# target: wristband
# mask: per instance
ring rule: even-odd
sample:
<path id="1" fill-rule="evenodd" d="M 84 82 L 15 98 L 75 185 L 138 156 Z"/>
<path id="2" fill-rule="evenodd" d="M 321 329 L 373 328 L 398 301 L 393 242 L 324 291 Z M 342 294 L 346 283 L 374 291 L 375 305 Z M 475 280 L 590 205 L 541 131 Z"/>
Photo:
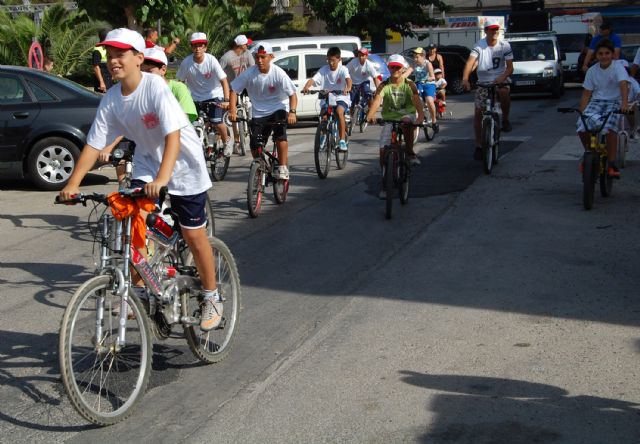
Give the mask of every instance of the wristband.
<path id="1" fill-rule="evenodd" d="M 296 109 L 292 109 L 288 112 L 291 113 L 295 114 L 297 113 Z"/>

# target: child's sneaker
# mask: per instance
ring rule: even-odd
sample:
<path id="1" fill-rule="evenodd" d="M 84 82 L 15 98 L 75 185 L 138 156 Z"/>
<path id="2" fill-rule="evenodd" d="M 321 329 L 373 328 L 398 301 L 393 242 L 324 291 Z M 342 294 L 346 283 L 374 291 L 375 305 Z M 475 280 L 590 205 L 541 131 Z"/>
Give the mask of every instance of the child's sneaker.
<path id="1" fill-rule="evenodd" d="M 277 179 L 282 180 L 289 180 L 289 171 L 287 166 L 285 165 L 279 165 L 277 171 L 275 171 L 275 175 Z"/>
<path id="2" fill-rule="evenodd" d="M 348 150 L 348 146 L 345 140 L 340 140 L 339 143 L 339 150 L 342 151 L 346 151 Z"/>
<path id="3" fill-rule="evenodd" d="M 223 305 L 222 301 L 214 301 L 213 298 L 206 298 L 201 305 L 201 318 L 200 329 L 204 331 L 209 331 L 219 326 L 222 320 L 223 309 Z"/>
<path id="4" fill-rule="evenodd" d="M 233 149 L 233 143 L 231 140 L 227 140 L 227 141 L 224 148 L 223 154 L 225 157 L 229 157 L 232 155 Z"/>

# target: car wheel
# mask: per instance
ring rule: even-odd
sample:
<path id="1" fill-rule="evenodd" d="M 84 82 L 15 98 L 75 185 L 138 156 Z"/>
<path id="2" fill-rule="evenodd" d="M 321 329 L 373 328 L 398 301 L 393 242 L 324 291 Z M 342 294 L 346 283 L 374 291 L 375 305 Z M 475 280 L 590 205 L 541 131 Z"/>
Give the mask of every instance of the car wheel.
<path id="1" fill-rule="evenodd" d="M 452 80 L 452 81 L 448 83 L 447 88 L 450 94 L 461 94 L 465 92 L 463 82 L 461 78 L 456 78 Z"/>
<path id="2" fill-rule="evenodd" d="M 32 148 L 28 156 L 27 163 L 27 172 L 31 180 L 37 188 L 44 190 L 60 190 L 66 185 L 75 167 L 80 152 L 77 146 L 72 142 L 66 139 L 58 137 L 48 137 L 37 142 Z"/>

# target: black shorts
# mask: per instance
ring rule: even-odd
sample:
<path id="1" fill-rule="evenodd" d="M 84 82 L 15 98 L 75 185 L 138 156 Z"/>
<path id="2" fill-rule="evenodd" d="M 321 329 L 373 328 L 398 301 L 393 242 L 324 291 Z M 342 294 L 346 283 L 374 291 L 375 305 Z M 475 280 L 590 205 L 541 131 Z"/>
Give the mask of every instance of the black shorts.
<path id="1" fill-rule="evenodd" d="M 268 139 L 272 132 L 274 141 L 287 141 L 286 125 L 273 125 L 268 123 L 271 122 L 286 121 L 288 114 L 286 110 L 279 110 L 270 115 L 259 118 L 252 119 L 250 123 L 251 128 L 250 133 L 251 133 L 250 146 L 253 151 L 260 145 L 264 146 L 268 143 Z"/>
<path id="2" fill-rule="evenodd" d="M 206 226 L 207 220 L 206 212 L 207 198 L 207 191 L 197 194 L 184 196 L 170 195 L 170 200 L 172 211 L 177 215 L 180 226 L 186 229 L 196 229 Z M 146 182 L 135 178 L 131 183 L 131 188 L 143 188 Z"/>
<path id="3" fill-rule="evenodd" d="M 223 102 L 223 98 L 215 98 L 200 102 L 193 101 L 198 112 L 204 110 L 207 114 L 211 122 L 217 124 L 222 123 L 223 116 L 225 111 L 219 105 Z"/>

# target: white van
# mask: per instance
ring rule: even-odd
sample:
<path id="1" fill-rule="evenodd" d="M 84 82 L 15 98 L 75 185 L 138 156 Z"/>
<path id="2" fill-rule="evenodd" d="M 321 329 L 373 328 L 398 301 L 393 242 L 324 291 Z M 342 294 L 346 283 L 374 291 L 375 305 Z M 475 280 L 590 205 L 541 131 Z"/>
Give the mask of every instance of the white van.
<path id="1" fill-rule="evenodd" d="M 564 78 L 565 81 L 581 81 L 582 77 L 581 68 L 578 63 L 581 52 L 586 45 L 588 36 L 594 37 L 598 32 L 599 27 L 602 23 L 602 16 L 598 13 L 587 13 L 576 15 L 563 15 L 553 17 L 551 21 L 552 25 L 552 30 L 556 32 L 561 51 L 565 54 L 566 58 L 563 62 Z"/>
<path id="2" fill-rule="evenodd" d="M 342 50 L 347 50 L 353 52 L 360 48 L 362 44 L 360 38 L 355 36 L 336 36 L 327 35 L 321 36 L 297 37 L 259 40 L 271 44 L 274 52 L 299 49 L 327 49 L 331 47 L 338 47 Z M 255 40 L 252 45 L 251 48 L 259 41 Z"/>
<path id="3" fill-rule="evenodd" d="M 292 80 L 298 92 L 297 116 L 302 119 L 313 118 L 317 117 L 319 111 L 318 94 L 303 95 L 299 92 L 310 78 L 323 66 L 327 64 L 326 49 L 311 48 L 313 49 L 299 49 L 276 52 L 273 63 L 283 69 Z M 354 52 L 346 50 L 341 50 L 342 63 L 345 64 L 354 57 Z"/>

